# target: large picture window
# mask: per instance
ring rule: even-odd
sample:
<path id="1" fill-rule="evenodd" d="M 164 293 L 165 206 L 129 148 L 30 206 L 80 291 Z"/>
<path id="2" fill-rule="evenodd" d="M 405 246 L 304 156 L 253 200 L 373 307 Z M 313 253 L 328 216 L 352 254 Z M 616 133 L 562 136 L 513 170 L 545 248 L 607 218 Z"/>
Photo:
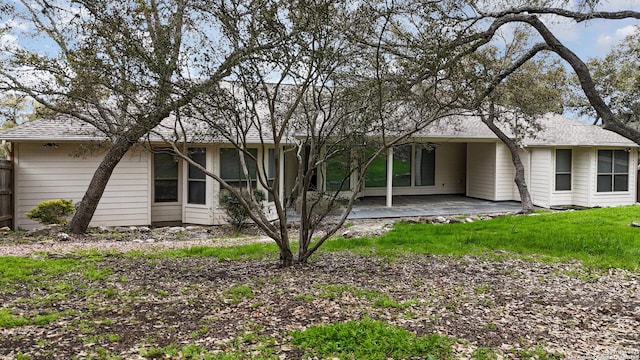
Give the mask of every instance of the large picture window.
<path id="1" fill-rule="evenodd" d="M 244 170 L 240 162 L 240 157 L 239 150 L 235 148 L 222 148 L 220 151 L 220 177 L 231 186 L 238 187 L 246 187 L 248 179 L 246 178 Z M 256 188 L 257 184 L 256 171 L 256 162 L 249 156 L 245 155 L 244 157 L 248 173 L 252 188 Z M 248 152 L 257 158 L 257 149 L 248 149 Z"/>
<path id="2" fill-rule="evenodd" d="M 154 202 L 178 202 L 178 163 L 177 158 L 168 152 L 159 152 L 154 154 Z"/>
<path id="3" fill-rule="evenodd" d="M 366 171 L 365 176 L 365 187 L 369 188 L 382 187 L 386 187 L 387 162 L 387 158 L 385 154 L 382 154 L 374 159 Z M 375 152 L 369 150 L 366 155 L 369 157 Z"/>
<path id="4" fill-rule="evenodd" d="M 555 158 L 556 163 L 555 172 L 555 191 L 564 191 L 571 190 L 572 181 L 571 177 L 572 177 L 571 171 L 572 165 L 572 149 L 557 149 Z"/>
<path id="5" fill-rule="evenodd" d="M 412 145 L 403 145 L 393 148 L 393 172 L 392 187 L 407 187 L 411 186 L 411 181 L 412 165 L 411 161 L 412 153 Z"/>
<path id="6" fill-rule="evenodd" d="M 426 146 L 416 145 L 416 151 L 415 160 L 416 164 L 415 175 L 415 186 L 435 186 L 435 155 L 436 151 L 435 148 Z"/>
<path id="7" fill-rule="evenodd" d="M 337 153 L 327 159 L 326 166 L 326 191 L 342 191 L 349 190 L 350 184 L 351 159 L 348 153 Z"/>
<path id="8" fill-rule="evenodd" d="M 598 150 L 598 163 L 597 167 L 598 171 L 597 182 L 597 192 L 607 192 L 628 191 L 628 187 L 629 177 L 628 173 L 629 167 L 629 155 L 626 151 L 620 150 Z"/>
<path id="9" fill-rule="evenodd" d="M 206 176 L 204 172 L 196 167 L 190 164 L 188 170 L 188 203 L 193 204 L 206 204 Z M 195 162 L 201 166 L 206 168 L 206 148 L 189 148 L 188 151 L 189 157 Z"/>

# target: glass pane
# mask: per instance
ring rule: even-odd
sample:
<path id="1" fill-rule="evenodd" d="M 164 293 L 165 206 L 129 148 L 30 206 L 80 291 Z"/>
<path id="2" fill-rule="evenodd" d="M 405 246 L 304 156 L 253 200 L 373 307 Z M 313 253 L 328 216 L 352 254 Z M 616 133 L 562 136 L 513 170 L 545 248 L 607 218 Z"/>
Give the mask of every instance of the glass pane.
<path id="1" fill-rule="evenodd" d="M 221 166 L 220 175 L 223 180 L 245 179 L 244 170 L 240 163 L 240 159 L 239 150 L 232 148 L 222 148 L 220 151 L 220 162 Z M 256 162 L 248 156 L 245 156 L 245 160 L 248 172 L 251 179 L 256 179 Z M 249 151 L 253 156 L 257 156 L 257 149 L 249 149 Z"/>
<path id="2" fill-rule="evenodd" d="M 155 202 L 178 202 L 178 180 L 155 180 L 154 196 Z"/>
<path id="3" fill-rule="evenodd" d="M 392 183 L 394 187 L 407 186 L 411 186 L 411 157 L 412 145 L 404 145 L 393 148 L 393 178 Z"/>
<path id="4" fill-rule="evenodd" d="M 620 150 L 616 150 L 614 153 L 614 173 L 621 174 L 627 174 L 628 172 L 628 154 L 626 151 Z"/>
<path id="5" fill-rule="evenodd" d="M 614 178 L 614 191 L 628 191 L 628 175 L 615 175 Z"/>
<path id="6" fill-rule="evenodd" d="M 572 149 L 557 149 L 556 152 L 556 172 L 563 173 L 571 173 L 571 161 Z"/>
<path id="7" fill-rule="evenodd" d="M 189 181 L 188 192 L 188 203 L 193 204 L 205 204 L 206 186 L 206 181 Z"/>
<path id="8" fill-rule="evenodd" d="M 387 159 L 385 155 L 381 155 L 375 159 L 367 170 L 365 176 L 365 187 L 373 188 L 374 187 L 386 187 L 386 171 L 387 173 L 386 165 Z M 369 156 L 373 153 L 369 152 L 367 156 Z"/>
<path id="9" fill-rule="evenodd" d="M 416 186 L 435 186 L 435 149 L 429 149 L 419 146 L 416 150 Z"/>
<path id="10" fill-rule="evenodd" d="M 612 176 L 610 175 L 598 175 L 597 184 L 597 191 L 600 192 L 611 192 L 612 190 Z"/>
<path id="11" fill-rule="evenodd" d="M 556 177 L 556 190 L 558 191 L 571 190 L 571 175 L 569 174 L 557 174 Z"/>
<path id="12" fill-rule="evenodd" d="M 268 162 L 267 177 L 272 180 L 275 176 L 276 172 L 275 153 L 275 149 L 268 149 Z"/>
<path id="13" fill-rule="evenodd" d="M 350 156 L 347 154 L 337 154 L 327 159 L 326 170 L 326 191 L 333 191 L 348 190 L 350 185 Z"/>
<path id="14" fill-rule="evenodd" d="M 173 155 L 165 153 L 154 153 L 154 175 L 155 179 L 178 179 L 178 162 Z"/>
<path id="15" fill-rule="evenodd" d="M 188 148 L 189 157 L 193 160 L 198 164 L 206 168 L 206 148 Z M 189 179 L 205 179 L 205 175 L 204 172 L 197 168 L 192 165 L 189 165 L 188 175 Z"/>
<path id="16" fill-rule="evenodd" d="M 612 171 L 612 151 L 610 150 L 599 150 L 598 153 L 598 173 L 611 173 Z"/>

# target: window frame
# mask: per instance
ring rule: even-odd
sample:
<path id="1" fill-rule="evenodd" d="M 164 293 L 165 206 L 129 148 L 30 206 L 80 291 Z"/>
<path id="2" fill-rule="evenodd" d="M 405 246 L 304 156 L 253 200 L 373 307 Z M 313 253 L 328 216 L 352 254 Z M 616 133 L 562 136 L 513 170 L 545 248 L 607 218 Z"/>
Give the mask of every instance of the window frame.
<path id="1" fill-rule="evenodd" d="M 630 181 L 629 163 L 630 159 L 629 152 L 625 150 L 607 149 L 598 149 L 596 155 L 596 192 L 601 194 L 608 193 L 620 193 L 629 192 L 629 179 Z M 602 166 L 601 162 L 601 154 L 605 153 L 610 153 L 609 169 L 606 171 L 601 170 Z M 616 153 L 619 156 L 623 154 L 626 159 L 626 164 L 624 172 L 618 171 L 616 162 L 617 158 Z M 601 189 L 601 185 L 600 178 L 606 178 L 610 179 L 608 189 Z M 624 182 L 624 189 L 618 190 L 616 185 L 620 183 L 615 180 L 620 177 L 627 178 Z"/>
<path id="2" fill-rule="evenodd" d="M 554 191 L 559 192 L 572 191 L 573 185 L 572 183 L 573 179 L 572 173 L 573 171 L 573 152 L 571 148 L 560 148 L 555 150 L 555 162 Z M 565 171 L 558 168 L 560 162 L 558 161 L 560 152 L 565 153 L 565 155 L 568 151 L 569 161 L 569 169 Z M 568 188 L 558 188 L 559 184 L 558 179 L 560 176 L 563 177 L 569 176 Z"/>

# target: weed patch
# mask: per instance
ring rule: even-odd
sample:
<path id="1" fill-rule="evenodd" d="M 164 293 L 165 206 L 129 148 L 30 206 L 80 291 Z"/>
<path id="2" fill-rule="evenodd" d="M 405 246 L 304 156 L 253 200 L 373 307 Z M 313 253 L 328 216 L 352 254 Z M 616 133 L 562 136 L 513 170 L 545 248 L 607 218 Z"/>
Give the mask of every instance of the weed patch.
<path id="1" fill-rule="evenodd" d="M 305 330 L 292 333 L 292 342 L 305 356 L 323 358 L 362 359 L 383 359 L 394 358 L 398 359 L 417 358 L 426 358 L 449 359 L 453 357 L 452 352 L 453 340 L 444 336 L 430 335 L 419 337 L 405 329 L 397 326 L 392 326 L 382 322 L 365 318 L 361 320 L 334 324 L 313 326 Z"/>

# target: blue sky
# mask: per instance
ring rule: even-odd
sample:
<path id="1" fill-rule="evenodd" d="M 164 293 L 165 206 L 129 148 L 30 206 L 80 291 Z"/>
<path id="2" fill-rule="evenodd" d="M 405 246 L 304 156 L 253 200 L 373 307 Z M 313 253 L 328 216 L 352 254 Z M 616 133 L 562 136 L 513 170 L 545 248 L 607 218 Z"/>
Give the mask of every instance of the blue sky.
<path id="1" fill-rule="evenodd" d="M 553 29 L 556 36 L 581 57 L 585 60 L 589 58 L 604 56 L 621 43 L 626 36 L 632 33 L 635 27 L 640 24 L 640 20 L 631 19 L 625 20 L 594 20 L 579 24 L 569 21 L 560 21 L 548 18 L 547 23 Z M 608 1 L 603 1 L 600 10 L 606 11 L 627 10 L 631 10 L 640 11 L 640 0 L 612 0 Z"/>

